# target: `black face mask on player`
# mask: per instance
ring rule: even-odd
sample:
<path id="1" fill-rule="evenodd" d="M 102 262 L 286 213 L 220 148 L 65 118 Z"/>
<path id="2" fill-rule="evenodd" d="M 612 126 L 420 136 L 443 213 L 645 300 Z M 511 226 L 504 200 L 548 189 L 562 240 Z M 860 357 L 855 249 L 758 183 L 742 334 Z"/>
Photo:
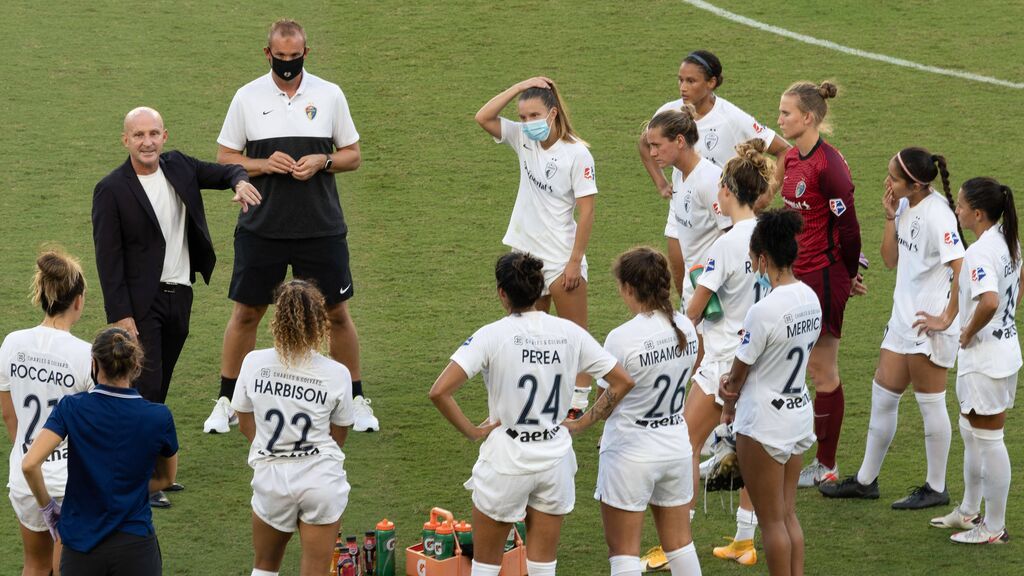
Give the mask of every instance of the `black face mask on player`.
<path id="1" fill-rule="evenodd" d="M 292 60 L 282 60 L 272 56 L 272 69 L 275 74 L 284 81 L 293 81 L 299 76 L 303 69 L 304 57 L 300 57 Z"/>

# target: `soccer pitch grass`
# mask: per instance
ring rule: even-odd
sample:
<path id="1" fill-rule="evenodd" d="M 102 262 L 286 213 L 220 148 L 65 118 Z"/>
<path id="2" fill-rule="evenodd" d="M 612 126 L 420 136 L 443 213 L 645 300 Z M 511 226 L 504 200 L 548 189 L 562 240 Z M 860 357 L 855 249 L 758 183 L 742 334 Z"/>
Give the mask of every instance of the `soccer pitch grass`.
<path id="1" fill-rule="evenodd" d="M 126 158 L 119 136 L 124 112 L 141 104 L 161 110 L 171 135 L 167 147 L 212 160 L 223 117 L 235 89 L 268 70 L 261 51 L 269 22 L 285 15 L 305 24 L 309 37 L 308 70 L 343 86 L 362 139 L 363 167 L 338 179 L 350 233 L 356 291 L 351 308 L 360 333 L 364 379 L 383 430 L 376 434 L 351 434 L 345 450 L 352 493 L 342 523 L 345 534 L 362 533 L 384 516 L 396 521 L 400 547 L 414 542 L 431 506 L 441 506 L 468 517 L 471 496 L 460 485 L 469 475 L 479 447 L 462 439 L 433 408 L 425 394 L 451 353 L 473 330 L 503 314 L 494 293 L 492 271 L 518 186 L 515 159 L 474 124 L 473 113 L 494 94 L 523 78 L 543 73 L 559 82 L 578 132 L 591 143 L 601 190 L 589 257 L 591 331 L 599 340 L 628 317 L 608 270 L 614 255 L 638 243 L 664 248 L 665 203 L 654 191 L 634 149 L 640 125 L 661 104 L 678 96 L 674 77 L 681 58 L 695 48 L 711 49 L 723 60 L 726 80 L 719 93 L 774 128 L 779 94 L 794 80 L 837 80 L 842 90 L 833 105 L 834 143 L 846 156 L 853 176 L 865 250 L 874 263 L 865 276 L 871 294 L 850 302 L 840 355 L 848 405 L 839 458 L 842 474 L 855 473 L 863 453 L 872 377 L 895 277 L 877 257 L 882 220 L 879 202 L 888 158 L 903 146 L 920 145 L 947 156 L 954 185 L 976 175 L 993 175 L 1024 195 L 1019 113 L 1024 92 L 901 68 L 807 45 L 729 22 L 677 0 L 645 2 L 285 2 L 233 3 L 219 1 L 171 3 L 5 3 L 0 75 L 4 78 L 0 178 L 3 249 L 0 253 L 0 333 L 34 325 L 41 317 L 25 297 L 40 244 L 54 240 L 82 258 L 90 286 L 85 315 L 73 332 L 88 340 L 105 323 L 91 243 L 91 191 L 98 180 Z M 249 574 L 251 568 L 250 471 L 242 435 L 206 436 L 200 432 L 217 390 L 221 339 L 227 317 L 235 210 L 226 191 L 205 193 L 210 229 L 221 261 L 210 286 L 197 286 L 191 332 L 169 396 L 181 443 L 179 477 L 188 490 L 172 496 L 173 508 L 153 512 L 168 575 Z M 1013 484 L 1007 513 L 1010 547 L 956 547 L 926 521 L 946 509 L 899 513 L 888 508 L 925 474 L 921 420 L 912 395 L 906 394 L 896 437 L 880 476 L 880 501 L 826 501 L 815 491 L 801 491 L 797 510 L 806 534 L 807 574 L 1024 574 L 1017 538 L 1024 535 L 1024 490 Z M 715 4 L 770 24 L 869 51 L 1019 82 L 1024 80 L 1024 4 L 997 1 L 749 3 L 729 0 Z M 560 574 L 608 573 L 598 504 L 593 499 L 599 429 L 578 438 L 577 508 L 565 521 L 559 557 Z M 693 526 L 704 574 L 765 574 L 765 563 L 746 568 L 712 558 L 711 549 L 734 531 L 734 511 L 713 494 Z M 21 540 L 9 501 L 0 498 L 0 575 L 15 574 L 21 565 Z M 962 495 L 962 444 L 955 425 L 956 402 L 951 385 L 947 400 L 954 431 L 946 482 L 954 502 Z M 1006 441 L 1018 479 L 1024 462 L 1024 431 L 1011 411 Z M 487 408 L 479 378 L 456 397 L 469 416 L 482 420 Z M 298 539 L 291 545 L 281 574 L 297 574 Z M 648 522 L 643 549 L 657 541 Z M 271 345 L 265 322 L 258 346 Z M 0 434 L 0 452 L 7 454 L 12 444 Z"/>

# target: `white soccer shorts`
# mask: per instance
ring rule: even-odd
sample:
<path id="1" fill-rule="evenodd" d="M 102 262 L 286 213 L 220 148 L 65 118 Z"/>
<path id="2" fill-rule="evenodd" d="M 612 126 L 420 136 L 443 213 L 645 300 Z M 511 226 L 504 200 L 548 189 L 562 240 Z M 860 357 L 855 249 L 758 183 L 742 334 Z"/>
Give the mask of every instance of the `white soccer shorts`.
<path id="1" fill-rule="evenodd" d="M 486 461 L 480 460 L 474 465 L 471 477 L 464 484 L 465 488 L 472 491 L 472 500 L 476 508 L 495 521 L 511 523 L 522 520 L 526 515 L 527 507 L 552 515 L 565 515 L 573 510 L 575 502 L 575 488 L 574 479 L 577 468 L 575 453 L 571 450 L 546 471 L 520 475 L 509 475 L 498 472 Z"/>
<path id="2" fill-rule="evenodd" d="M 661 507 L 672 507 L 685 505 L 693 499 L 693 471 L 692 458 L 688 457 L 664 462 L 634 462 L 614 452 L 605 452 L 600 455 L 597 483 L 594 498 L 599 501 L 619 509 L 634 512 L 644 512 L 649 504 Z"/>
<path id="3" fill-rule="evenodd" d="M 956 392 L 959 403 L 959 413 L 968 415 L 972 410 L 978 415 L 993 415 L 1001 413 L 1013 408 L 1017 382 L 1017 372 L 1005 378 L 992 378 L 976 372 L 965 374 L 958 374 L 956 382 Z"/>
<path id="4" fill-rule="evenodd" d="M 16 494 L 10 491 L 9 498 L 16 515 L 21 524 L 31 531 L 36 532 L 48 532 L 48 528 L 39 509 L 37 502 L 32 494 L 24 495 Z M 63 503 L 64 497 L 53 498 L 59 505 Z"/>
<path id="5" fill-rule="evenodd" d="M 311 525 L 323 525 L 332 524 L 340 518 L 347 505 L 350 489 L 343 463 L 333 458 L 313 456 L 277 463 L 257 463 L 252 482 L 253 494 L 251 502 L 254 513 L 268 525 L 282 532 L 296 532 L 298 520 Z"/>
<path id="6" fill-rule="evenodd" d="M 880 348 L 904 355 L 917 354 L 925 355 L 931 362 L 937 366 L 948 369 L 954 366 L 959 348 L 958 334 L 934 333 L 930 335 L 923 335 L 919 338 L 909 339 L 897 335 L 895 330 L 887 329 Z"/>

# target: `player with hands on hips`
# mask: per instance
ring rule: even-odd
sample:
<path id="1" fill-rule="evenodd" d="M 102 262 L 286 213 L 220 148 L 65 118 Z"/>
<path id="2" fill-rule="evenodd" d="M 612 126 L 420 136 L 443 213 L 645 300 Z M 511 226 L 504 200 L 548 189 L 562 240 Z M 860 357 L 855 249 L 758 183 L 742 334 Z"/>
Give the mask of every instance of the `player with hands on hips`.
<path id="1" fill-rule="evenodd" d="M 254 471 L 252 505 L 254 561 L 253 576 L 275 576 L 280 569 L 288 542 L 295 531 L 299 532 L 302 547 L 301 572 L 303 576 L 320 575 L 329 564 L 341 517 L 347 505 L 350 488 L 343 465 L 345 458 L 342 448 L 354 419 L 350 372 L 345 366 L 319 353 L 329 337 L 330 325 L 324 297 L 314 285 L 302 280 L 291 280 L 278 289 L 271 328 L 275 348 L 251 351 L 243 361 L 232 405 L 239 418 L 240 430 L 250 442 L 248 462 Z"/>
<path id="2" fill-rule="evenodd" d="M 40 325 L 8 334 L 0 347 L 0 409 L 12 446 L 9 462 L 9 497 L 20 527 L 24 554 L 24 574 L 58 574 L 61 546 L 57 540 L 56 525 L 67 482 L 68 446 L 64 441 L 42 463 L 43 479 L 52 500 L 41 511 L 21 471 L 22 460 L 53 408 L 65 396 L 92 389 L 90 344 L 73 336 L 69 331 L 79 320 L 84 309 L 86 282 L 78 260 L 59 251 L 46 249 L 37 259 L 32 285 L 32 302 L 43 309 L 44 317 Z"/>
<path id="3" fill-rule="evenodd" d="M 572 321 L 585 329 L 588 325 L 587 298 L 587 261 L 585 255 L 592 232 L 597 189 L 594 162 L 587 144 L 573 129 L 565 103 L 555 83 L 547 77 L 538 76 L 520 82 L 493 97 L 475 115 L 476 122 L 499 143 L 507 144 L 517 155 L 520 174 L 519 188 L 508 228 L 502 242 L 514 250 L 531 254 L 543 262 L 544 287 L 536 309 L 548 311 L 552 300 L 559 316 Z M 590 388 L 590 378 L 582 374 L 578 378 L 570 415 L 576 417 L 587 407 Z M 514 122 L 499 115 L 513 99 L 517 99 L 517 110 L 520 122 Z M 574 220 L 574 211 L 578 212 L 578 222 Z"/>
<path id="4" fill-rule="evenodd" d="M 750 115 L 715 92 L 724 82 L 723 67 L 717 55 L 705 50 L 696 50 L 685 57 L 679 66 L 677 78 L 680 98 L 666 103 L 655 112 L 655 116 L 669 110 L 679 111 L 685 102 L 694 108 L 693 118 L 701 137 L 692 146 L 698 154 L 720 168 L 734 155 L 736 146 L 745 141 L 756 138 L 762 140 L 770 154 L 779 157 L 789 149 L 789 144 L 772 130 L 759 122 Z M 695 250 L 686 244 L 678 231 L 679 216 L 675 213 L 679 203 L 670 201 L 668 217 L 664 233 L 667 239 L 669 261 L 677 291 L 688 294 L 684 273 L 690 266 L 684 266 L 684 250 Z M 642 162 L 661 196 L 671 200 L 681 191 L 675 184 L 678 177 L 678 167 L 673 166 L 672 181 L 665 178 L 664 169 L 653 157 L 645 135 L 641 135 L 638 148 Z"/>
<path id="5" fill-rule="evenodd" d="M 861 261 L 860 229 L 854 205 L 854 188 L 848 165 L 839 151 L 822 138 L 821 134 L 830 132 L 827 100 L 837 97 L 838 87 L 830 82 L 795 82 L 780 97 L 778 124 L 784 136 L 796 145 L 789 150 L 779 168 L 782 181 L 782 196 L 786 207 L 801 214 L 803 226 L 798 239 L 800 250 L 793 268 L 795 276 L 817 293 L 822 307 L 824 326 L 808 362 L 808 373 L 814 386 L 815 433 L 819 443 L 815 460 L 802 471 L 799 487 L 813 487 L 824 481 L 838 481 L 836 457 L 845 408 L 845 403 L 838 363 L 840 338 L 846 304 L 851 296 L 867 294 L 859 268 Z"/>
<path id="6" fill-rule="evenodd" d="M 625 367 L 637 385 L 616 407 L 606 422 L 600 446 L 600 459 L 595 499 L 600 501 L 612 575 L 641 575 L 640 545 L 644 511 L 650 506 L 668 566 L 674 576 L 702 574 L 690 530 L 689 503 L 693 499 L 692 457 L 686 424 L 682 412 L 686 387 L 693 370 L 697 351 L 696 330 L 686 316 L 675 310 L 671 300 L 672 282 L 666 257 L 651 248 L 639 247 L 619 255 L 613 270 L 623 302 L 634 317 L 608 334 L 604 347 Z"/>
<path id="7" fill-rule="evenodd" d="M 1014 404 L 1018 373 L 1022 364 L 1020 345 L 1015 320 L 1015 313 L 1024 290 L 1024 279 L 1021 275 L 1021 252 L 1018 236 L 1018 221 L 1012 190 L 993 178 L 979 177 L 964 181 L 958 195 L 956 210 L 959 223 L 978 238 L 967 250 L 958 283 L 960 346 L 957 361 L 956 391 L 960 410 L 959 427 L 964 443 L 964 494 L 961 503 L 948 514 L 931 520 L 931 526 L 961 530 L 950 537 L 954 542 L 969 544 L 1000 544 L 1008 541 L 1005 519 L 1011 476 L 1011 466 L 1004 440 L 1006 413 Z M 953 318 L 922 315 L 922 325 L 929 330 L 941 331 L 951 327 Z M 985 515 L 980 515 L 982 499 L 985 503 Z"/>
<path id="8" fill-rule="evenodd" d="M 965 243 L 955 215 L 945 158 L 917 146 L 900 150 L 889 162 L 882 203 L 886 219 L 881 248 L 882 258 L 888 268 L 897 268 L 893 310 L 886 328 L 872 387 L 871 411 L 864 457 L 859 472 L 838 482 L 822 482 L 818 488 L 826 497 L 878 499 L 878 476 L 884 459 L 896 432 L 899 403 L 902 395 L 911 383 L 924 423 L 927 476 L 925 483 L 891 506 L 895 509 L 916 509 L 949 504 L 945 483 L 951 428 L 945 400 L 947 372 L 955 363 L 958 344 L 954 327 L 938 331 L 928 330 L 921 317 L 946 318 L 950 327 L 958 312 L 958 299 L 951 296 L 951 285 L 956 286 L 965 250 Z M 945 196 L 935 190 L 931 183 L 940 176 Z"/>
<path id="9" fill-rule="evenodd" d="M 808 359 L 822 326 L 822 311 L 815 293 L 795 277 L 792 268 L 798 251 L 796 238 L 802 223 L 799 214 L 785 210 L 771 210 L 760 214 L 749 244 L 750 257 L 760 281 L 770 282 L 771 292 L 750 308 L 743 321 L 740 342 L 730 372 L 722 378 L 719 393 L 723 400 L 722 421 L 732 422 L 736 437 L 737 451 L 747 490 L 759 520 L 770 574 L 774 576 L 798 576 L 804 573 L 804 538 L 795 508 L 797 484 L 802 462 L 801 454 L 814 444 L 812 407 L 804 382 Z"/>
<path id="10" fill-rule="evenodd" d="M 574 509 L 576 460 L 570 438 L 608 416 L 635 384 L 623 367 L 582 328 L 567 319 L 553 317 L 535 307 L 545 285 L 544 262 L 528 254 L 512 252 L 499 257 L 495 269 L 498 297 L 508 316 L 479 329 L 460 346 L 430 389 L 429 397 L 441 413 L 460 433 L 472 440 L 484 440 L 466 488 L 472 491 L 474 556 L 471 576 L 497 576 L 501 569 L 503 547 L 511 526 L 525 517 L 527 528 L 527 568 L 530 576 L 554 576 L 557 550 L 563 517 Z M 475 374 L 482 373 L 488 400 L 488 417 L 481 426 L 471 423 L 452 396 Z M 605 381 L 609 385 L 589 411 L 576 420 L 566 421 L 575 378 L 580 372 Z"/>
<path id="11" fill-rule="evenodd" d="M 766 145 L 761 140 L 753 139 L 737 146 L 737 155 L 727 162 L 722 173 L 718 195 L 718 202 L 724 215 L 732 220 L 732 228 L 716 240 L 707 251 L 703 269 L 693 296 L 687 306 L 686 316 L 697 326 L 703 319 L 704 357 L 692 378 L 695 383 L 686 400 L 684 415 L 689 431 L 692 450 L 697 453 L 720 420 L 722 400 L 717 396 L 720 377 L 728 372 L 739 343 L 738 333 L 747 310 L 755 303 L 766 296 L 771 287 L 765 282 L 758 282 L 749 255 L 750 238 L 756 224 L 754 207 L 764 195 L 770 193 L 774 171 L 773 162 L 763 154 Z M 749 565 L 756 562 L 753 540 L 757 519 L 746 492 L 741 490 L 740 506 L 737 510 L 737 531 L 732 543 L 715 549 L 715 556 Z M 718 296 L 723 312 L 717 319 L 704 317 L 705 309 L 713 294 Z M 693 459 L 695 493 L 698 481 L 697 462 Z"/>

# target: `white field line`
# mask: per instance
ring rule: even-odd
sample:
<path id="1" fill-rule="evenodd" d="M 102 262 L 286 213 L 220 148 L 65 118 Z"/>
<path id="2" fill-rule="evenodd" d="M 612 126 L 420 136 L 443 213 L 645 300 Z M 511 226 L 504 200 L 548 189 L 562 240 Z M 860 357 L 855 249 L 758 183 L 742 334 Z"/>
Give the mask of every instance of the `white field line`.
<path id="1" fill-rule="evenodd" d="M 842 45 L 826 40 L 816 38 L 764 23 L 723 9 L 702 0 L 681 0 L 685 3 L 735 22 L 760 30 L 809 44 L 819 46 L 851 55 L 926 72 L 959 78 L 1015 89 L 1024 89 L 1024 83 L 1010 81 L 958 70 L 926 65 L 882 54 L 870 52 Z"/>

